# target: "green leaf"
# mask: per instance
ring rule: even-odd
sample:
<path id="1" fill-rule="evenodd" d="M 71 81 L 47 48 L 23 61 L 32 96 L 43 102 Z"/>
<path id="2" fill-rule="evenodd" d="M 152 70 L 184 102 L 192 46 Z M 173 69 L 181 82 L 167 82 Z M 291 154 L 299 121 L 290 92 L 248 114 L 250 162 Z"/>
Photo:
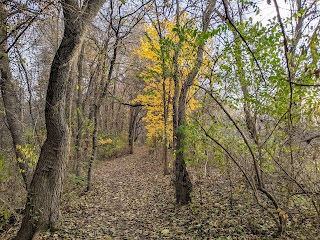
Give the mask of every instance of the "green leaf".
<path id="1" fill-rule="evenodd" d="M 3 163 L 4 157 L 1 153 L 0 156 L 0 169 L 4 168 L 3 167 Z"/>
<path id="2" fill-rule="evenodd" d="M 0 51 L 0 56 L 6 58 L 8 57 L 8 54 L 2 51 Z"/>

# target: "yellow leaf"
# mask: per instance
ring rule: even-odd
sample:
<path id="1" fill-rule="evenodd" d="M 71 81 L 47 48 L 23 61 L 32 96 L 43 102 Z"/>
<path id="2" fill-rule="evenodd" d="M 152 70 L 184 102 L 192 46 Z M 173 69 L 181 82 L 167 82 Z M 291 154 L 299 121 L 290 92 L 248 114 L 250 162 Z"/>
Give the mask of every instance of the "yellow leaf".
<path id="1" fill-rule="evenodd" d="M 160 232 L 164 235 L 167 235 L 171 232 L 167 229 L 164 229 Z"/>
<path id="2" fill-rule="evenodd" d="M 108 138 L 106 139 L 99 139 L 98 142 L 99 145 L 111 144 L 113 142 L 112 139 Z"/>

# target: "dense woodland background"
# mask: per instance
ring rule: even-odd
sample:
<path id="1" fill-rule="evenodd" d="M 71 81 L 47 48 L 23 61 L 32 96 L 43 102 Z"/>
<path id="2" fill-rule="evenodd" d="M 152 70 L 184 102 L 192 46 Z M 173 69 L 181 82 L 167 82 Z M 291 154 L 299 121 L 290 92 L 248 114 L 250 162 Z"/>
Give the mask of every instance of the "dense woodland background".
<path id="1" fill-rule="evenodd" d="M 21 240 L 31 239 L 38 230 L 52 230 L 42 239 L 52 239 L 66 215 L 65 206 L 74 201 L 93 201 L 94 197 L 81 198 L 101 193 L 102 179 L 104 163 L 117 168 L 117 161 L 128 176 L 128 183 L 137 181 L 153 183 L 153 179 L 158 179 L 164 186 L 153 185 L 163 200 L 150 200 L 156 210 L 168 203 L 177 213 L 174 220 L 180 227 L 175 230 L 159 227 L 157 235 L 105 235 L 100 237 L 155 239 L 305 239 L 318 239 L 320 210 L 320 133 L 319 128 L 320 46 L 320 4 L 318 0 L 255 1 L 235 0 L 137 1 L 74 0 L 50 1 L 22 0 L 0 0 L 0 79 L 2 100 L 0 106 L 0 234 Z M 114 189 L 102 196 L 116 195 L 118 191 Z M 193 216 L 187 226 L 179 223 Z M 75 236 L 67 235 L 72 239 L 88 239 Z M 144 170 L 135 175 L 136 167 Z M 127 200 L 140 198 L 138 194 Z M 132 168 L 126 168 L 125 159 Z"/>

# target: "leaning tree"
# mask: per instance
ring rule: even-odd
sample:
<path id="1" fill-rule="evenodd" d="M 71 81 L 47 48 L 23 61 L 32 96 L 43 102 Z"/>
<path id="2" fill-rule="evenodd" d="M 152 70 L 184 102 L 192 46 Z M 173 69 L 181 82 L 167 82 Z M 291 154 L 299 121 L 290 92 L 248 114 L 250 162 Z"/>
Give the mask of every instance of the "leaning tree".
<path id="1" fill-rule="evenodd" d="M 47 132 L 47 136 L 42 148 L 36 169 L 32 179 L 28 193 L 23 221 L 20 229 L 15 239 L 23 240 L 26 239 L 32 239 L 35 233 L 39 229 L 54 229 L 58 223 L 60 212 L 60 199 L 62 191 L 62 185 L 68 152 L 68 129 L 65 117 L 65 91 L 71 68 L 72 62 L 76 59 L 78 55 L 88 28 L 103 5 L 106 0 L 86 0 L 80 5 L 76 0 L 65 0 L 60 2 L 63 10 L 64 22 L 64 33 L 60 44 L 52 63 L 46 97 L 45 114 L 45 120 Z"/>

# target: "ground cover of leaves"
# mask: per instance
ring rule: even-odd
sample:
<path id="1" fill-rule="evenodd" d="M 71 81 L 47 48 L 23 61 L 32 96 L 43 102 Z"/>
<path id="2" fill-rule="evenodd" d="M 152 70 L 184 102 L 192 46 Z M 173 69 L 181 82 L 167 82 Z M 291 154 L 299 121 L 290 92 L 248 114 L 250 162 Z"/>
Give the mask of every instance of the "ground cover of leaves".
<path id="1" fill-rule="evenodd" d="M 171 176 L 163 176 L 161 162 L 150 155 L 146 147 L 137 147 L 134 155 L 129 155 L 111 160 L 98 162 L 95 166 L 94 175 L 94 189 L 87 194 L 78 186 L 69 183 L 66 187 L 62 205 L 63 220 L 61 229 L 53 233 L 42 233 L 35 238 L 39 240 L 48 239 L 184 239 L 276 239 L 274 234 L 276 227 L 272 220 L 256 206 L 245 186 L 232 188 L 232 184 L 228 183 L 225 178 L 225 174 L 219 174 L 203 179 L 198 179 L 193 175 L 194 187 L 194 199 L 190 206 L 180 207 L 175 205 L 174 194 L 174 188 L 172 184 Z M 314 223 L 298 217 L 290 222 L 289 232 L 280 239 L 320 239 Z"/>

